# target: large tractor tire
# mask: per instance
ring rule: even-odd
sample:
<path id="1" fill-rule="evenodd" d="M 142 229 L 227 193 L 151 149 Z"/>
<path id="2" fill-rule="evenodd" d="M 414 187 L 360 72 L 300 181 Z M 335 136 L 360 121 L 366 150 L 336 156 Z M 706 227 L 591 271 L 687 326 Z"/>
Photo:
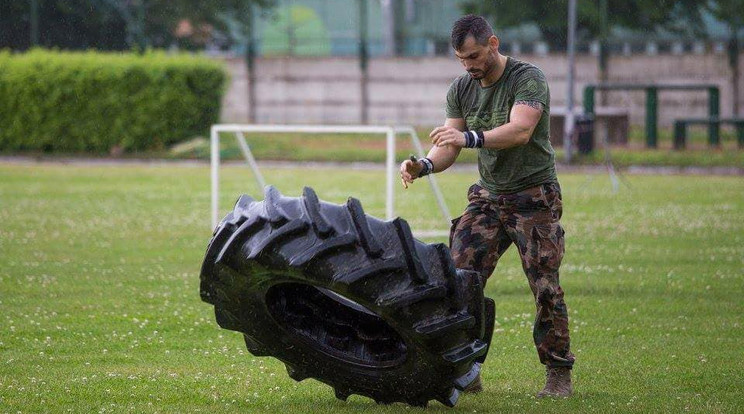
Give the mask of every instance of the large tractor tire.
<path id="1" fill-rule="evenodd" d="M 244 195 L 217 227 L 209 244 L 201 271 L 201 299 L 214 305 L 217 322 L 221 327 L 243 333 L 248 350 L 256 356 L 272 356 L 284 362 L 290 377 L 298 381 L 312 377 L 333 387 L 337 398 L 344 400 L 351 394 L 367 396 L 382 404 L 400 402 L 425 407 L 432 398 L 448 406 L 454 406 L 460 394 L 477 376 L 488 349 L 493 323 L 493 301 L 484 298 L 480 278 L 474 273 L 455 269 L 448 248 L 442 244 L 426 244 L 414 239 L 406 221 L 399 218 L 386 222 L 366 215 L 357 199 L 350 198 L 345 206 L 321 202 L 311 188 L 305 188 L 301 198 L 284 197 L 275 188 L 268 186 L 263 201 L 258 202 Z"/>

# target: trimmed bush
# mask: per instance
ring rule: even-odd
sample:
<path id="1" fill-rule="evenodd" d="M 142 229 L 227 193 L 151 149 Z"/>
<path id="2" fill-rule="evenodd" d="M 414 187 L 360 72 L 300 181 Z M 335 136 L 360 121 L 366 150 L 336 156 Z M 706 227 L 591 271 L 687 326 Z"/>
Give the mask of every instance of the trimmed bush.
<path id="1" fill-rule="evenodd" d="M 207 133 L 210 126 L 218 121 L 221 101 L 226 81 L 226 72 L 220 64 L 203 57 L 187 55 L 169 55 L 153 52 L 142 55 L 92 52 L 62 52 L 35 50 L 24 54 L 0 53 L 0 151 L 88 152 L 99 153 L 108 152 L 116 146 L 126 151 L 162 149 L 174 143 Z"/>

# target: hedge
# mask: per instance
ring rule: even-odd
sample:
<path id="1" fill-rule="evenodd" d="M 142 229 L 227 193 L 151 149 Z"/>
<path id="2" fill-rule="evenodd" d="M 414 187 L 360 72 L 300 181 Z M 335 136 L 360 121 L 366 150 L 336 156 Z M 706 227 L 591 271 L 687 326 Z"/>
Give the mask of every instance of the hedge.
<path id="1" fill-rule="evenodd" d="M 63 52 L 34 50 L 24 54 L 0 53 L 0 151 L 86 152 L 99 153 L 108 152 L 117 147 L 126 151 L 155 150 L 165 148 L 173 143 L 208 133 L 210 125 L 218 122 L 221 101 L 227 76 L 221 64 L 203 57 L 150 52 L 142 55 L 132 54 L 89 52 Z"/>

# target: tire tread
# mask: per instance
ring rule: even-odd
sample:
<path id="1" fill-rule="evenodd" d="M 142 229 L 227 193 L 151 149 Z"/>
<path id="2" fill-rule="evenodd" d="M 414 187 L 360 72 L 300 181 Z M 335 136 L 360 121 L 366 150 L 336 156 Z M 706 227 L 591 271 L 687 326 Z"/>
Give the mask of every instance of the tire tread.
<path id="1" fill-rule="evenodd" d="M 243 333 L 247 349 L 256 356 L 274 356 L 285 363 L 289 376 L 298 381 L 313 377 L 333 387 L 335 396 L 344 401 L 354 394 L 368 397 L 383 405 L 399 402 L 424 408 L 433 398 L 450 408 L 457 403 L 461 391 L 477 376 L 490 339 L 483 338 L 483 295 L 479 282 L 455 267 L 448 248 L 443 244 L 427 245 L 415 239 L 407 222 L 400 218 L 385 222 L 367 216 L 360 201 L 350 197 L 344 205 L 324 203 L 311 188 L 305 186 L 299 198 L 284 197 L 274 186 L 266 186 L 262 202 L 245 195 L 238 198 L 233 209 L 217 227 L 208 246 L 200 276 L 200 294 L 204 301 L 213 304 L 219 325 Z M 314 345 L 288 337 L 268 312 L 267 292 L 278 283 L 295 283 L 313 286 L 322 292 L 327 289 L 365 307 L 370 313 L 383 319 L 406 340 L 397 347 L 385 352 L 405 352 L 413 346 L 416 363 L 399 374 L 393 369 L 365 368 L 361 365 L 349 366 L 348 370 L 337 362 L 317 357 L 322 349 L 308 349 Z M 324 330 L 318 323 L 309 326 L 309 333 L 322 343 L 339 334 Z M 316 314 L 330 310 L 321 302 L 310 301 L 301 304 Z M 348 320 L 338 319 L 340 331 L 358 329 Z M 422 374 L 434 376 L 421 388 Z M 358 355 L 360 359 L 373 357 L 366 351 Z M 351 335 L 371 335 L 362 329 Z M 380 378 L 379 384 L 372 383 L 370 378 Z M 329 322 L 338 316 L 328 313 Z"/>
<path id="2" fill-rule="evenodd" d="M 376 258 L 381 256 L 384 250 L 372 233 L 370 229 L 366 214 L 365 214 L 360 201 L 350 196 L 346 205 L 357 233 L 362 247 L 368 256 Z"/>

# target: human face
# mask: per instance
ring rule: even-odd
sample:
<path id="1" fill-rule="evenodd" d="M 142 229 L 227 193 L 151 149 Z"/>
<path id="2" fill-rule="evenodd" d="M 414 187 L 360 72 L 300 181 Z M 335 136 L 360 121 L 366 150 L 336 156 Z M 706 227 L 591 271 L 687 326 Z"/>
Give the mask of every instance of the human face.
<path id="1" fill-rule="evenodd" d="M 497 54 L 493 47 L 491 40 L 485 45 L 478 44 L 473 36 L 468 36 L 460 49 L 455 51 L 456 56 L 473 79 L 478 80 L 484 79 L 493 74 L 498 65 L 497 60 Z"/>

